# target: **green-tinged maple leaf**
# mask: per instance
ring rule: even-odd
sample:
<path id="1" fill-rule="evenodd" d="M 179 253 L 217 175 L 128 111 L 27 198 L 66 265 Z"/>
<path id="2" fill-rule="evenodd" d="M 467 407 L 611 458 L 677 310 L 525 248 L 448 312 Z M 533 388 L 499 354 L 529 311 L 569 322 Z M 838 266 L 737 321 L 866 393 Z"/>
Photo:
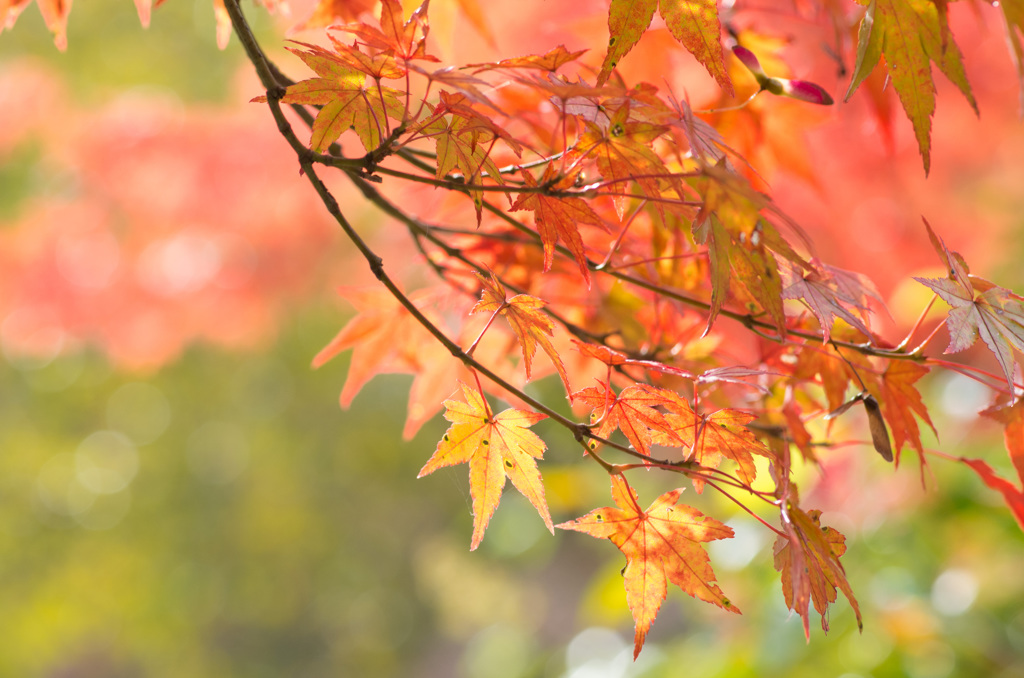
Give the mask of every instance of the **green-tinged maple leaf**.
<path id="1" fill-rule="evenodd" d="M 846 99 L 850 98 L 859 85 L 872 71 L 883 55 L 894 87 L 904 109 L 914 128 L 926 174 L 930 168 L 930 141 L 931 119 L 935 109 L 935 90 L 931 69 L 932 61 L 958 87 L 977 112 L 977 106 L 965 73 L 961 53 L 951 36 L 946 20 L 932 0 L 856 0 L 868 7 L 860 25 L 856 63 Z"/>
<path id="2" fill-rule="evenodd" d="M 672 411 L 665 416 L 673 435 L 666 437 L 659 433 L 655 435 L 654 442 L 665 445 L 676 446 L 682 445 L 691 449 L 687 460 L 693 460 L 709 468 L 717 468 L 724 457 L 736 462 L 738 475 L 745 482 L 751 485 L 757 476 L 753 455 L 772 457 L 772 452 L 745 427 L 757 417 L 753 414 L 733 409 L 724 409 L 708 414 L 694 412 L 685 399 L 676 398 L 667 407 Z M 694 477 L 694 488 L 699 493 L 703 491 L 705 481 Z"/>
<path id="3" fill-rule="evenodd" d="M 562 360 L 551 342 L 554 330 L 554 324 L 550 317 L 540 310 L 547 304 L 544 300 L 525 294 L 516 295 L 510 299 L 506 299 L 506 289 L 492 274 L 489 278 L 477 274 L 483 288 L 480 300 L 469 313 L 485 312 L 493 314 L 498 313 L 506 319 L 514 332 L 521 346 L 528 380 L 530 378 L 532 361 L 538 345 L 547 353 L 559 374 L 568 393 L 571 393 L 568 376 Z"/>
<path id="4" fill-rule="evenodd" d="M 897 464 L 904 445 L 908 443 L 923 457 L 923 451 L 918 424 L 915 415 L 936 431 L 926 408 L 914 383 L 928 373 L 929 369 L 922 365 L 905 360 L 892 360 L 888 365 L 877 382 L 878 388 L 873 388 L 874 381 L 868 381 L 869 391 L 873 392 L 880 406 L 882 414 L 893 436 L 894 448 Z"/>
<path id="5" fill-rule="evenodd" d="M 721 38 L 721 26 L 718 13 L 718 0 L 639 0 L 611 0 L 608 23 L 610 36 L 608 50 L 598 77 L 598 85 L 603 84 L 622 58 L 633 48 L 650 25 L 656 9 L 660 9 L 660 14 L 673 37 L 683 45 L 708 71 L 724 91 L 731 96 L 734 91 L 725 64 Z"/>
<path id="6" fill-rule="evenodd" d="M 986 485 L 1002 494 L 1007 504 L 1021 528 L 1024 529 L 1024 491 L 1009 481 L 997 475 L 987 463 L 979 459 L 959 458 L 962 462 L 976 472 Z"/>
<path id="7" fill-rule="evenodd" d="M 527 429 L 548 415 L 512 409 L 493 415 L 480 393 L 460 382 L 465 402 L 451 399 L 445 401 L 445 418 L 452 423 L 440 441 L 433 455 L 419 472 L 418 477 L 423 477 L 442 467 L 464 463 L 469 463 L 470 491 L 473 505 L 474 523 L 471 551 L 479 546 L 489 521 L 500 501 L 506 478 L 534 505 L 549 530 L 554 532 L 540 473 L 535 460 L 543 457 L 546 446 L 538 435 Z"/>
<path id="8" fill-rule="evenodd" d="M 740 613 L 739 609 L 729 601 L 715 582 L 715 575 L 706 552 L 700 543 L 734 537 L 733 529 L 685 505 L 676 505 L 683 489 L 672 490 L 661 495 L 645 511 L 641 509 L 636 494 L 622 476 L 612 476 L 612 496 L 616 506 L 597 509 L 573 521 L 561 523 L 557 527 L 589 534 L 597 538 L 608 538 L 628 559 L 623 573 L 627 602 L 635 622 L 634 659 L 639 655 L 648 632 L 667 596 L 668 583 L 673 583 L 695 598 L 709 602 L 734 613 Z"/>
<path id="9" fill-rule="evenodd" d="M 783 284 L 779 274 L 779 267 L 775 256 L 762 245 L 754 244 L 752 240 L 745 243 L 730 243 L 730 265 L 733 281 L 741 285 L 746 292 L 768 315 L 780 334 L 784 336 L 786 327 L 783 303 Z"/>
<path id="10" fill-rule="evenodd" d="M 1011 394 L 1016 393 L 1014 382 L 1015 350 L 1024 354 L 1024 298 L 981 278 L 970 276 L 963 258 L 958 253 L 949 251 L 942 239 L 936 236 L 926 220 L 925 224 L 933 244 L 943 259 L 949 273 L 947 278 L 935 279 L 915 277 L 914 279 L 933 290 L 951 307 L 947 320 L 950 342 L 944 353 L 958 352 L 973 346 L 979 335 L 995 356 L 1005 376 Z"/>
<path id="11" fill-rule="evenodd" d="M 351 59 L 343 58 L 315 45 L 309 50 L 288 49 L 303 60 L 319 77 L 297 82 L 286 89 L 282 102 L 320 106 L 312 127 L 310 146 L 316 152 L 325 151 L 345 130 L 354 129 L 367 152 L 376 150 L 388 132 L 388 117 L 401 121 L 406 112 L 403 96 L 399 91 L 383 86 L 367 86 L 365 73 L 351 68 Z M 264 95 L 251 100 L 255 102 L 267 102 Z"/>
<path id="12" fill-rule="evenodd" d="M 571 52 L 563 45 L 558 46 L 541 55 L 530 55 L 506 59 L 496 62 L 492 62 L 468 64 L 465 68 L 474 68 L 476 73 L 496 69 L 529 69 L 551 71 L 555 71 L 563 65 L 574 61 L 584 54 L 587 50 L 582 50 Z"/>
<path id="13" fill-rule="evenodd" d="M 809 621 L 809 607 L 812 602 L 816 611 L 820 614 L 823 631 L 828 631 L 827 611 L 830 604 L 837 600 L 837 588 L 844 593 L 854 610 L 859 627 L 863 627 L 858 603 L 850 587 L 839 559 L 846 551 L 845 538 L 837 529 L 820 526 L 820 510 L 806 512 L 788 503 L 782 514 L 782 525 L 785 536 L 777 537 L 774 547 L 774 568 L 780 572 L 786 605 L 802 617 L 806 638 L 810 638 Z"/>
<path id="14" fill-rule="evenodd" d="M 599 422 L 594 432 L 605 439 L 618 427 L 637 451 L 649 456 L 653 430 L 659 432 L 659 440 L 673 440 L 677 446 L 679 441 L 664 413 L 654 408 L 672 404 L 680 398 L 674 393 L 644 384 L 636 384 L 626 387 L 616 396 L 605 382 L 599 380 L 599 387 L 588 387 L 573 394 L 573 398 L 593 408 L 592 422 Z"/>
<path id="15" fill-rule="evenodd" d="M 573 255 L 579 267 L 581 274 L 589 286 L 591 281 L 590 272 L 582 237 L 579 232 L 579 224 L 587 224 L 606 230 L 604 222 L 584 199 L 576 197 L 558 197 L 548 196 L 541 193 L 522 193 L 511 207 L 509 211 L 532 210 L 534 214 L 534 220 L 544 248 L 544 271 L 550 270 L 553 263 L 556 246 L 560 240 Z M 541 181 L 546 185 L 557 177 L 554 163 L 548 164 Z M 539 184 L 528 171 L 523 171 L 525 185 L 534 189 Z M 554 183 L 553 188 L 566 188 L 565 182 Z"/>
<path id="16" fill-rule="evenodd" d="M 522 148 L 512 137 L 489 118 L 472 108 L 466 96 L 443 91 L 439 93 L 440 103 L 435 107 L 431 107 L 431 115 L 412 128 L 411 132 L 434 138 L 436 145 L 437 163 L 436 178 L 444 179 L 456 169 L 461 173 L 463 181 L 468 184 L 479 184 L 485 175 L 494 181 L 502 184 L 502 175 L 490 155 L 499 137 L 518 155 Z M 470 187 L 468 191 L 474 203 L 478 224 L 482 217 L 483 191 Z"/>
<path id="17" fill-rule="evenodd" d="M 981 414 L 1004 424 L 1004 438 L 1006 448 L 1020 480 L 1024 485 L 1024 400 L 1017 400 L 1014 404 L 1010 405 L 1004 403 L 995 405 L 985 410 Z"/>

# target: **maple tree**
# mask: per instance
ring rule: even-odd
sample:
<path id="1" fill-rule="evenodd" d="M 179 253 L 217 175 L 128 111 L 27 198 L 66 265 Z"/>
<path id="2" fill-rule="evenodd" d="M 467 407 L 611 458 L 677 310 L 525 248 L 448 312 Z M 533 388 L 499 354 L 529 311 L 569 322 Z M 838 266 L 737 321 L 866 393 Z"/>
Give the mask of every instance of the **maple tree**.
<path id="1" fill-rule="evenodd" d="M 407 13 L 398 0 L 376 3 L 321 0 L 302 28 L 327 28 L 325 45 L 295 41 L 287 47 L 315 76 L 293 81 L 270 60 L 249 27 L 236 0 L 215 0 L 220 45 L 234 30 L 266 91 L 251 100 L 266 107 L 326 211 L 358 250 L 385 291 L 344 290 L 360 312 L 313 361 L 317 367 L 348 348 L 356 352 L 340 399 L 344 407 L 376 372 L 414 373 L 406 436 L 443 407 L 451 425 L 419 473 L 468 462 L 474 519 L 471 548 L 479 546 L 508 479 L 535 507 L 545 525 L 607 538 L 625 554 L 625 597 L 636 624 L 634 657 L 638 655 L 671 584 L 727 610 L 740 612 L 718 585 L 703 543 L 733 537 L 730 527 L 680 502 L 682 489 L 665 491 L 646 509 L 627 479 L 644 470 L 686 477 L 698 493 L 710 488 L 737 503 L 775 536 L 774 559 L 786 604 L 801 617 L 807 638 L 812 603 L 827 631 L 828 609 L 842 591 L 861 623 L 859 606 L 841 562 L 846 538 L 800 499 L 792 449 L 811 465 L 840 442 L 829 438 L 831 423 L 862 407 L 874 450 L 897 465 L 909 445 L 925 468 L 929 455 L 961 462 L 1001 495 L 1024 526 L 1024 490 L 996 474 L 984 460 L 952 457 L 924 446 L 921 423 L 935 430 L 917 383 L 933 370 L 959 370 L 1000 394 L 986 415 L 1004 424 L 1010 457 L 1023 483 L 1021 391 L 1016 369 L 1024 352 L 1024 298 L 975 275 L 925 220 L 923 227 L 947 276 L 916 279 L 935 295 L 901 342 L 891 342 L 872 329 L 883 299 L 867 276 L 822 262 L 810 237 L 774 203 L 755 154 L 784 140 L 751 141 L 749 129 L 770 129 L 773 113 L 763 100 L 777 95 L 805 107 L 833 105 L 835 99 L 819 84 L 796 77 L 772 41 L 772 25 L 740 3 L 611 0 L 606 14 L 610 40 L 602 56 L 557 46 L 544 53 L 441 68 L 430 50 L 429 1 Z M 864 91 L 880 109 L 889 82 L 912 125 L 924 172 L 931 171 L 931 120 L 936 107 L 932 62 L 978 110 L 944 2 L 877 0 L 849 3 L 824 1 L 794 3 L 824 35 L 834 32 L 836 51 L 854 54 L 846 101 Z M 545 418 L 563 427 L 586 459 L 610 475 L 614 505 L 555 526 L 545 499 L 541 461 L 548 444 L 529 428 Z M 652 83 L 627 81 L 622 69 L 657 15 L 677 43 L 697 59 L 722 92 L 719 102 L 704 110 Z M 434 284 L 401 280 L 361 233 L 323 176 L 329 171 L 350 182 L 353 191 L 407 232 Z M 951 335 L 946 354 L 967 350 L 980 336 L 1002 374 L 936 357 L 931 340 L 943 325 Z M 1024 2 L 999 2 L 1012 59 L 1022 79 Z M 525 388 L 525 384 L 555 370 L 574 414 Z M 63 50 L 69 3 L 39 0 L 40 10 Z M 484 11 L 470 0 L 458 4 L 475 29 L 489 36 Z M 920 337 L 938 298 L 951 308 L 944 321 Z M 28 2 L 3 2 L 0 20 L 9 25 Z M 451 198 L 434 212 L 425 209 L 439 190 Z M 151 2 L 138 1 L 140 19 L 148 24 Z"/>

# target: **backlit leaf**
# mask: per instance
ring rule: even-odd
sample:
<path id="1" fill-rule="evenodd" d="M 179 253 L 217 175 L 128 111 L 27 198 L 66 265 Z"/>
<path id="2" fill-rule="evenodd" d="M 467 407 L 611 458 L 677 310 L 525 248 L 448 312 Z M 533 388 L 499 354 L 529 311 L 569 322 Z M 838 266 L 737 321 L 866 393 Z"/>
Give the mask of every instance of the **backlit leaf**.
<path id="1" fill-rule="evenodd" d="M 474 526 L 471 551 L 479 546 L 489 521 L 500 501 L 506 478 L 534 505 L 549 530 L 553 532 L 552 522 L 546 501 L 540 473 L 535 460 L 543 457 L 546 446 L 538 436 L 527 429 L 548 415 L 512 409 L 492 415 L 482 395 L 465 384 L 460 383 L 465 402 L 452 399 L 445 401 L 445 418 L 452 423 L 440 441 L 433 455 L 419 472 L 420 478 L 446 466 L 468 463 L 474 516 Z"/>
<path id="2" fill-rule="evenodd" d="M 637 495 L 622 476 L 612 476 L 612 496 L 616 506 L 597 509 L 573 521 L 562 523 L 556 527 L 585 533 L 612 541 L 626 557 L 627 563 L 623 571 L 627 602 L 635 622 L 634 659 L 638 656 L 647 634 L 667 595 L 668 583 L 673 583 L 692 596 L 736 613 L 741 612 L 725 596 L 718 586 L 706 552 L 700 543 L 734 537 L 732 529 L 686 505 L 676 505 L 683 489 L 672 490 L 661 495 L 645 511 L 640 508 Z"/>
<path id="3" fill-rule="evenodd" d="M 538 345 L 550 358 L 561 378 L 567 393 L 571 393 L 568 377 L 564 364 L 551 342 L 554 330 L 554 324 L 550 317 L 540 310 L 547 304 L 544 300 L 525 294 L 519 294 L 507 300 L 504 285 L 492 275 L 488 278 L 477 274 L 483 288 L 480 301 L 472 308 L 471 313 L 483 312 L 492 314 L 496 312 L 505 318 L 514 332 L 522 348 L 527 377 L 530 378 L 532 361 Z"/>
<path id="4" fill-rule="evenodd" d="M 932 61 L 958 87 L 977 112 L 977 106 L 965 73 L 961 54 L 950 33 L 946 20 L 931 0 L 857 0 L 868 7 L 860 26 L 856 64 L 846 98 L 850 98 L 859 85 L 871 72 L 883 55 L 894 88 L 908 117 L 912 122 L 926 173 L 930 170 L 930 141 L 931 119 L 935 109 L 935 89 L 931 71 Z"/>
<path id="5" fill-rule="evenodd" d="M 820 510 L 806 512 L 788 503 L 782 513 L 782 525 L 785 536 L 777 537 L 774 547 L 774 568 L 781 573 L 784 597 L 788 607 L 798 613 L 803 621 L 805 635 L 809 640 L 809 607 L 811 603 L 821 616 L 822 627 L 827 633 L 828 623 L 827 613 L 829 605 L 837 600 L 837 589 L 842 590 L 853 608 L 857 619 L 858 627 L 863 627 L 858 603 L 852 592 L 839 559 L 846 552 L 845 537 L 837 529 L 820 526 Z"/>

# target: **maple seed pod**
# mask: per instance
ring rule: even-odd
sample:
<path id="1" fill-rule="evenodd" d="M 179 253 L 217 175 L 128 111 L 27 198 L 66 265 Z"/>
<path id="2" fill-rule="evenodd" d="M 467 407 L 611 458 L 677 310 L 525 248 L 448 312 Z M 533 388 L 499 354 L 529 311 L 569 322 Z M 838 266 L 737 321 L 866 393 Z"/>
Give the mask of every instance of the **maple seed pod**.
<path id="1" fill-rule="evenodd" d="M 893 454 L 890 443 L 887 428 L 877 402 L 873 396 L 867 395 L 862 399 L 868 418 L 870 431 L 872 436 L 872 440 L 875 450 L 888 462 L 893 462 Z"/>

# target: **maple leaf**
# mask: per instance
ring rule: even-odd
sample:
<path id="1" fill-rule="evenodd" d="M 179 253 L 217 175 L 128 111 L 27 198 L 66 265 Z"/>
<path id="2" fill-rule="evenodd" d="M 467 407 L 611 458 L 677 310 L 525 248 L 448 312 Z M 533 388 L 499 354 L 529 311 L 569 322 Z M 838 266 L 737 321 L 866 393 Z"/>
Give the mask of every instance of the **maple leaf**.
<path id="1" fill-rule="evenodd" d="M 358 312 L 313 359 L 312 366 L 317 369 L 347 349 L 354 349 L 346 378 L 339 397 L 340 406 L 346 410 L 362 387 L 376 374 L 391 372 L 411 373 L 415 375 L 410 391 L 408 413 L 402 436 L 408 440 L 440 407 L 438 401 L 448 393 L 454 380 L 454 365 L 449 359 L 450 355 L 389 292 L 375 288 L 368 290 L 341 288 L 340 292 L 344 298 L 355 306 Z M 410 295 L 411 302 L 437 326 L 444 326 L 434 309 L 438 295 L 429 291 L 419 291 Z"/>
<path id="2" fill-rule="evenodd" d="M 961 458 L 959 460 L 976 472 L 986 485 L 1002 494 L 1007 504 L 1021 528 L 1024 529 L 1024 492 L 1009 481 L 997 475 L 987 463 L 979 459 Z"/>
<path id="3" fill-rule="evenodd" d="M 655 435 L 655 442 L 670 446 L 682 444 L 690 449 L 689 458 L 709 468 L 717 468 L 723 458 L 728 458 L 737 464 L 739 477 L 750 485 L 757 478 L 753 454 L 768 457 L 773 456 L 770 450 L 745 426 L 758 417 L 754 414 L 727 408 L 708 414 L 694 412 L 684 398 L 675 398 L 668 406 L 672 411 L 665 416 L 673 436 Z M 694 488 L 699 493 L 703 491 L 704 481 L 698 478 L 693 478 Z M 679 442 L 673 444 L 673 438 Z"/>
<path id="4" fill-rule="evenodd" d="M 820 614 L 823 630 L 828 631 L 827 612 L 829 605 L 837 600 L 837 588 L 844 593 L 854 610 L 859 627 L 863 628 L 859 606 L 846 578 L 845 572 L 838 558 L 846 552 L 845 537 L 837 529 L 820 526 L 820 510 L 806 512 L 788 503 L 782 514 L 782 524 L 785 535 L 777 537 L 774 546 L 774 567 L 781 575 L 785 601 L 788 607 L 798 613 L 803 621 L 805 635 L 809 640 L 809 607 L 812 602 L 816 611 Z"/>
<path id="5" fill-rule="evenodd" d="M 981 414 L 1004 424 L 1004 435 L 1005 445 L 1020 480 L 1024 484 L 1024 400 L 1018 400 L 1010 405 L 1004 403 L 995 405 L 981 412 Z"/>
<path id="6" fill-rule="evenodd" d="M 434 138 L 436 143 L 437 163 L 436 179 L 444 179 L 456 168 L 462 175 L 462 180 L 468 184 L 478 183 L 485 176 L 502 184 L 501 172 L 491 157 L 491 150 L 499 137 L 519 156 L 521 147 L 516 140 L 488 117 L 471 107 L 466 96 L 440 91 L 440 104 L 431 108 L 431 115 L 409 131 Z M 483 192 L 477 188 L 467 188 L 474 203 L 478 226 L 482 218 Z"/>
<path id="7" fill-rule="evenodd" d="M 856 0 L 868 8 L 860 24 L 856 65 L 845 100 L 850 98 L 859 85 L 872 71 L 883 55 L 888 68 L 889 75 L 902 105 L 914 128 L 926 175 L 930 168 L 930 141 L 931 119 L 935 109 L 935 90 L 931 70 L 931 61 L 959 88 L 977 113 L 977 106 L 964 70 L 961 52 L 952 39 L 945 16 L 931 0 Z"/>
<path id="8" fill-rule="evenodd" d="M 567 156 L 573 165 L 586 156 L 594 159 L 605 183 L 611 185 L 614 190 L 613 203 L 620 220 L 623 215 L 628 197 L 625 193 L 625 188 L 634 182 L 639 185 L 646 196 L 657 200 L 656 205 L 661 208 L 661 179 L 668 180 L 674 187 L 682 200 L 683 194 L 681 186 L 651 147 L 652 142 L 662 135 L 666 128 L 652 123 L 630 121 L 630 105 L 627 99 L 611 116 L 605 126 L 584 120 L 585 131 L 580 135 L 575 147 Z"/>
<path id="9" fill-rule="evenodd" d="M 918 391 L 913 384 L 928 373 L 929 369 L 922 365 L 905 360 L 894 360 L 889 362 L 876 388 L 872 388 L 873 382 L 868 382 L 869 390 L 875 392 L 882 413 L 892 432 L 897 462 L 904 445 L 909 442 L 923 459 L 923 449 L 918 425 L 914 415 L 918 417 L 932 428 L 933 432 L 937 432 Z"/>
<path id="10" fill-rule="evenodd" d="M 672 441 L 677 447 L 680 442 L 665 414 L 654 408 L 673 404 L 679 399 L 678 395 L 666 390 L 640 383 L 626 387 L 616 396 L 605 382 L 599 381 L 599 387 L 588 387 L 573 394 L 572 398 L 593 408 L 592 421 L 598 424 L 595 433 L 606 439 L 616 428 L 620 429 L 635 449 L 645 455 L 649 455 L 653 431 L 659 432 L 659 444 L 671 444 L 662 441 Z M 591 441 L 591 448 L 596 447 L 596 443 Z"/>
<path id="11" fill-rule="evenodd" d="M 782 292 L 782 298 L 802 300 L 819 322 L 823 336 L 823 340 L 828 343 L 835 318 L 841 318 L 863 334 L 870 336 L 870 331 L 861 319 L 849 309 L 866 310 L 866 294 L 862 288 L 851 286 L 850 278 L 836 276 L 836 269 L 818 264 L 801 271 L 798 267 L 786 261 L 780 268 L 786 284 Z"/>
<path id="12" fill-rule="evenodd" d="M 575 258 L 582 276 L 589 287 L 591 280 L 589 266 L 584 247 L 583 240 L 578 229 L 579 224 L 588 224 L 607 230 L 603 220 L 594 211 L 586 201 L 577 197 L 554 197 L 538 193 L 522 193 L 510 208 L 510 212 L 529 210 L 534 212 L 534 220 L 544 248 L 544 271 L 550 270 L 554 259 L 555 248 L 559 241 L 563 242 Z M 548 165 L 542 177 L 542 183 L 549 184 L 557 178 L 554 163 Z M 539 186 L 537 181 L 529 172 L 523 171 L 523 177 L 526 186 L 533 188 Z M 563 181 L 554 183 L 553 188 L 565 187 Z"/>
<path id="13" fill-rule="evenodd" d="M 420 478 L 446 466 L 468 463 L 474 522 L 471 550 L 475 550 L 480 544 L 489 521 L 500 501 L 506 478 L 534 505 L 549 530 L 554 533 L 540 473 L 535 460 L 542 458 L 547 445 L 528 428 L 548 415 L 509 408 L 493 416 L 481 393 L 460 382 L 465 402 L 450 399 L 445 401 L 445 418 L 453 424 L 443 436 L 434 453 L 418 474 Z"/>
<path id="14" fill-rule="evenodd" d="M 387 116 L 401 121 L 406 112 L 401 93 L 391 88 L 380 86 L 366 87 L 366 73 L 354 69 L 352 57 L 343 58 L 317 46 L 309 45 L 309 51 L 288 48 L 321 77 L 304 80 L 287 87 L 281 102 L 321 106 L 313 124 L 310 142 L 311 149 L 319 153 L 328 148 L 342 133 L 351 128 L 355 129 L 366 151 L 373 151 L 379 146 L 388 130 Z M 252 102 L 267 102 L 266 96 L 257 96 Z M 400 77 L 391 75 L 384 77 Z"/>
<path id="15" fill-rule="evenodd" d="M 355 22 L 362 14 L 370 12 L 376 6 L 376 0 L 319 0 L 310 15 L 306 20 L 290 29 L 290 33 L 316 28 L 324 28 L 340 21 Z"/>
<path id="16" fill-rule="evenodd" d="M 436 57 L 426 53 L 426 39 L 429 32 L 428 10 L 429 0 L 425 0 L 412 14 L 407 22 L 403 20 L 404 15 L 401 0 L 381 0 L 380 29 L 364 23 L 352 23 L 333 26 L 332 29 L 354 34 L 369 46 L 382 50 L 391 50 L 398 56 L 405 60 L 417 60 L 438 61 Z"/>
<path id="17" fill-rule="evenodd" d="M 637 495 L 621 475 L 611 477 L 611 493 L 616 506 L 597 509 L 573 521 L 559 524 L 559 528 L 581 532 L 612 541 L 626 557 L 627 563 L 623 571 L 627 602 L 635 622 L 634 659 L 639 655 L 648 632 L 667 596 L 668 582 L 673 583 L 692 596 L 738 614 L 740 610 L 728 600 L 715 582 L 715 576 L 707 554 L 700 543 L 734 537 L 731 528 L 686 505 L 676 505 L 683 489 L 676 489 L 662 494 L 645 511 L 640 508 Z"/>
<path id="18" fill-rule="evenodd" d="M 516 68 L 555 71 L 563 65 L 576 60 L 585 53 L 586 49 L 573 52 L 568 51 L 564 45 L 559 45 L 542 55 L 530 55 L 505 59 L 498 62 L 493 62 L 469 64 L 463 68 L 475 68 L 475 73 L 496 69 L 507 69 Z"/>
<path id="19" fill-rule="evenodd" d="M 708 71 L 723 90 L 731 96 L 733 89 L 725 65 L 717 0 L 638 0 L 612 0 L 609 11 L 608 25 L 610 34 L 609 47 L 598 77 L 598 85 L 603 84 L 621 59 L 634 47 L 649 26 L 656 10 L 660 8 L 660 14 L 673 37 L 683 45 Z"/>
<path id="20" fill-rule="evenodd" d="M 957 252 L 951 252 L 925 221 L 932 243 L 943 258 L 949 272 L 948 278 L 934 279 L 915 277 L 917 281 L 933 290 L 951 307 L 947 320 L 950 342 L 944 353 L 958 352 L 973 346 L 979 335 L 995 356 L 1006 378 L 1011 394 L 1016 393 L 1014 381 L 1015 351 L 1024 353 L 1024 298 L 983 279 L 970 276 L 963 258 Z"/>
<path id="21" fill-rule="evenodd" d="M 547 353 L 559 374 L 567 391 L 571 393 L 567 372 L 561 359 L 551 341 L 554 330 L 554 322 L 540 310 L 547 304 L 544 300 L 525 294 L 516 295 L 510 299 L 506 299 L 506 289 L 492 273 L 489 279 L 477 273 L 483 287 L 480 301 L 471 309 L 470 313 L 482 312 L 497 313 L 505 318 L 516 335 L 522 350 L 528 379 L 530 378 L 532 361 L 538 345 Z"/>
<path id="22" fill-rule="evenodd" d="M 1024 116 L 1024 46 L 1018 33 L 1024 33 L 1024 2 L 1020 0 L 986 0 L 994 5 L 998 4 L 1003 14 L 1007 41 L 1009 45 L 1011 58 L 1017 72 L 1019 87 L 1019 113 Z"/>

